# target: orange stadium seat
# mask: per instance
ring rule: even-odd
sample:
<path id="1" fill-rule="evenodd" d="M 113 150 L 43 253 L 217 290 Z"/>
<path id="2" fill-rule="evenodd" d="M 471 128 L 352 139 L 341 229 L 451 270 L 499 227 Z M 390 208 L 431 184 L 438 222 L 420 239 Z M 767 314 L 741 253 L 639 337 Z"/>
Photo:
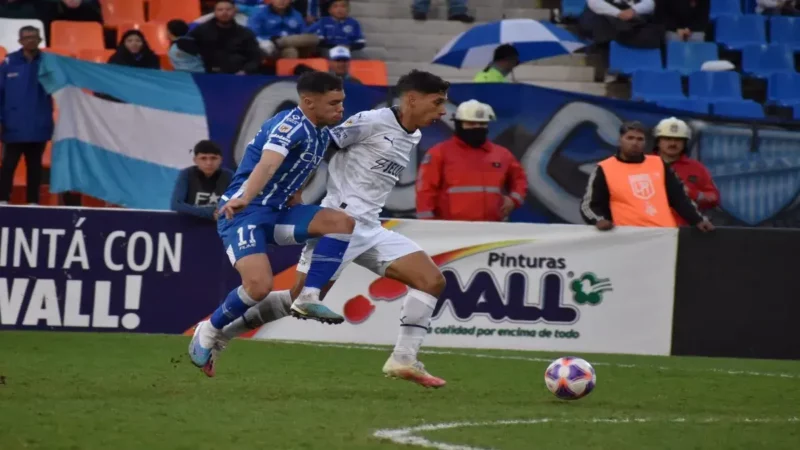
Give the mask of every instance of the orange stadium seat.
<path id="1" fill-rule="evenodd" d="M 8 52 L 7 51 L 5 48 L 5 47 L 0 46 L 0 60 L 4 60 L 6 57 Z"/>
<path id="2" fill-rule="evenodd" d="M 171 62 L 167 53 L 158 55 L 159 57 L 161 69 L 167 71 L 174 71 L 174 67 Z"/>
<path id="3" fill-rule="evenodd" d="M 189 23 L 201 16 L 200 0 L 149 0 L 149 20 L 161 21 L 165 23 L 174 19 L 181 19 Z"/>
<path id="4" fill-rule="evenodd" d="M 51 45 L 58 47 L 63 47 L 77 49 L 104 49 L 103 26 L 96 22 L 56 21 L 51 22 Z"/>
<path id="5" fill-rule="evenodd" d="M 102 64 L 107 63 L 109 59 L 116 51 L 112 49 L 83 49 L 78 51 L 77 56 L 78 59 Z"/>
<path id="6" fill-rule="evenodd" d="M 292 59 L 291 59 L 287 58 L 283 59 L 278 59 L 276 67 L 276 74 L 279 76 L 292 76 L 295 68 L 300 64 L 304 64 L 311 67 L 316 70 L 327 72 L 329 69 L 327 60 L 323 58 Z"/>
<path id="7" fill-rule="evenodd" d="M 118 36 L 121 36 L 129 30 L 134 29 L 141 31 L 154 53 L 159 54 L 164 54 L 168 51 L 170 44 L 165 23 L 157 22 L 135 23 L 121 23 L 118 27 Z"/>
<path id="8" fill-rule="evenodd" d="M 378 86 L 388 86 L 388 72 L 385 62 L 378 60 L 351 60 L 350 67 L 350 74 L 365 85 Z"/>
<path id="9" fill-rule="evenodd" d="M 144 0 L 103 0 L 101 4 L 103 20 L 105 28 L 117 28 L 121 23 L 130 22 L 140 23 L 145 22 L 144 5 Z"/>
<path id="10" fill-rule="evenodd" d="M 64 47 L 48 47 L 40 49 L 48 53 L 52 53 L 56 54 L 75 58 L 76 54 L 74 50 Z"/>

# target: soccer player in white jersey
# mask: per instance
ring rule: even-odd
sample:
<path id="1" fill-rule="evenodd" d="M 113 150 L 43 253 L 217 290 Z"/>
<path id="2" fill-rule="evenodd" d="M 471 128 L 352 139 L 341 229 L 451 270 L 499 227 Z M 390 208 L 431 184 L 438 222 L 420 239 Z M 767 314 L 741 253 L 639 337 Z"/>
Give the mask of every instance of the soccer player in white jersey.
<path id="1" fill-rule="evenodd" d="M 428 331 L 438 298 L 445 286 L 445 280 L 439 268 L 418 245 L 404 236 L 381 227 L 379 214 L 422 136 L 419 129 L 430 125 L 444 115 L 449 83 L 429 72 L 413 71 L 399 79 L 397 88 L 401 106 L 361 112 L 330 131 L 333 143 L 339 149 L 333 156 L 329 165 L 328 191 L 321 206 L 343 210 L 356 219 L 356 226 L 341 266 L 322 294 L 327 292 L 350 261 L 381 275 L 401 282 L 411 287 L 404 298 L 400 318 L 400 331 L 394 350 L 383 367 L 384 374 L 390 377 L 408 380 L 426 387 L 443 387 L 446 381 L 429 374 L 417 358 L 417 353 Z M 290 314 L 290 306 L 304 286 L 316 240 L 307 241 L 298 265 L 296 285 L 292 290 L 272 292 L 265 301 L 247 311 L 244 316 L 222 330 L 227 340 Z M 228 342 L 223 342 L 213 355 L 214 360 Z"/>

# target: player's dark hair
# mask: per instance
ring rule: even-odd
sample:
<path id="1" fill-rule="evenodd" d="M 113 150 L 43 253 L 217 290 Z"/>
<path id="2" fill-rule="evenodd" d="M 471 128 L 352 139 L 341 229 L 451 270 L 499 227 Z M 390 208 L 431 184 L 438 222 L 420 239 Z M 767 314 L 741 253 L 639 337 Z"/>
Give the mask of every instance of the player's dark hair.
<path id="1" fill-rule="evenodd" d="M 30 32 L 34 32 L 38 35 L 41 35 L 40 30 L 37 28 L 33 26 L 27 25 L 28 26 L 24 26 L 19 29 L 19 38 L 22 38 L 23 33 Z"/>
<path id="2" fill-rule="evenodd" d="M 411 72 L 401 77 L 398 81 L 396 87 L 397 93 L 400 95 L 410 91 L 414 91 L 426 94 L 433 94 L 446 93 L 450 87 L 450 83 L 438 76 L 428 72 L 416 70 L 412 70 Z"/>
<path id="3" fill-rule="evenodd" d="M 646 126 L 642 122 L 636 121 L 629 121 L 623 123 L 620 128 L 619 132 L 621 136 L 630 131 L 638 131 L 646 135 L 648 134 L 648 130 Z"/>
<path id="4" fill-rule="evenodd" d="M 324 94 L 331 91 L 343 91 L 343 80 L 337 76 L 327 72 L 314 71 L 303 73 L 299 78 L 297 84 L 297 90 L 298 94 L 309 93 Z"/>
<path id="5" fill-rule="evenodd" d="M 222 152 L 220 148 L 217 144 L 210 140 L 201 140 L 194 146 L 193 152 L 195 155 L 204 154 L 209 154 L 222 155 Z"/>
<path id="6" fill-rule="evenodd" d="M 217 0 L 214 4 L 215 9 L 216 7 L 216 6 L 222 3 L 227 3 L 235 7 L 235 4 L 233 0 Z"/>

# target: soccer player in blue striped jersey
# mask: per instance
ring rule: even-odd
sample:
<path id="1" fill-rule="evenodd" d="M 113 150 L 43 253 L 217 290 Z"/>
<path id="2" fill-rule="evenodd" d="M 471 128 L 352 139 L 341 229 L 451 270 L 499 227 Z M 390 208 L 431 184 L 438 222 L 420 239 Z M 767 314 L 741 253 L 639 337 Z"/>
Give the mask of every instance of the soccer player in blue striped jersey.
<path id="1" fill-rule="evenodd" d="M 189 346 L 191 361 L 213 377 L 213 365 L 210 361 L 211 352 L 221 335 L 222 328 L 243 315 L 245 311 L 267 297 L 272 288 L 273 277 L 267 254 L 267 245 L 291 245 L 305 242 L 308 238 L 321 237 L 313 255 L 304 291 L 291 306 L 294 315 L 327 323 L 341 323 L 344 318 L 323 305 L 319 298 L 320 292 L 340 266 L 355 224 L 354 219 L 343 211 L 312 205 L 303 205 L 294 196 L 321 161 L 330 141 L 328 126 L 336 124 L 342 120 L 344 92 L 340 78 L 323 72 L 311 72 L 299 77 L 297 88 L 300 99 L 298 107 L 277 114 L 265 123 L 250 143 L 228 189 L 221 199 L 218 223 L 218 231 L 229 259 L 241 276 L 242 284 L 231 291 L 209 320 L 199 323 Z"/>

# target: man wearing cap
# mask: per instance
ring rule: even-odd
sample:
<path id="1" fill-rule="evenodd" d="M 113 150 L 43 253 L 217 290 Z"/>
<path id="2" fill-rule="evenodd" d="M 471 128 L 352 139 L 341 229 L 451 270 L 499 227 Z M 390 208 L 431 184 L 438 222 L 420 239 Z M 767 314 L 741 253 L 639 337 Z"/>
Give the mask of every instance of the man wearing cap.
<path id="1" fill-rule="evenodd" d="M 348 82 L 361 84 L 361 81 L 349 74 L 351 55 L 350 50 L 344 46 L 336 46 L 331 49 L 329 53 L 329 72 L 341 78 L 344 82 Z"/>
<path id="2" fill-rule="evenodd" d="M 519 65 L 519 54 L 517 49 L 511 44 L 504 44 L 497 47 L 494 52 L 492 63 L 482 71 L 476 74 L 473 82 L 500 83 L 508 82 L 507 76 L 512 73 L 513 69 Z"/>
<path id="3" fill-rule="evenodd" d="M 489 122 L 497 119 L 491 106 L 474 100 L 470 100 L 459 105 L 455 114 L 455 136 L 431 148 L 424 156 L 420 166 L 416 186 L 416 206 L 418 219 L 431 219 L 473 221 L 504 221 L 513 210 L 523 204 L 527 190 L 527 178 L 520 164 L 509 150 L 493 143 L 487 139 Z"/>
<path id="4" fill-rule="evenodd" d="M 194 148 L 194 165 L 183 170 L 179 173 L 171 202 L 171 209 L 180 213 L 187 214 L 206 219 L 217 219 L 217 205 L 220 198 L 230 183 L 232 176 L 232 171 L 221 167 L 222 159 L 221 149 L 213 141 L 203 140 L 197 143 Z"/>
<path id="5" fill-rule="evenodd" d="M 586 222 L 596 226 L 597 230 L 606 231 L 618 226 L 659 227 L 677 227 L 672 211 L 673 210 L 687 222 L 705 232 L 714 230 L 713 225 L 701 215 L 696 206 L 687 195 L 681 181 L 668 166 L 657 156 L 644 154 L 646 130 L 643 124 L 635 121 L 623 124 L 620 130 L 619 149 L 615 155 L 600 162 L 591 173 L 581 206 L 581 214 Z"/>
<path id="6" fill-rule="evenodd" d="M 670 117 L 659 122 L 654 131 L 655 145 L 654 153 L 660 156 L 665 163 L 669 166 L 682 181 L 690 198 L 695 202 L 701 212 L 717 207 L 720 202 L 719 192 L 712 179 L 711 175 L 706 167 L 701 162 L 687 156 L 688 144 L 691 138 L 691 130 L 687 123 L 675 117 Z M 686 221 L 675 212 L 675 218 L 678 225 L 686 225 Z"/>

